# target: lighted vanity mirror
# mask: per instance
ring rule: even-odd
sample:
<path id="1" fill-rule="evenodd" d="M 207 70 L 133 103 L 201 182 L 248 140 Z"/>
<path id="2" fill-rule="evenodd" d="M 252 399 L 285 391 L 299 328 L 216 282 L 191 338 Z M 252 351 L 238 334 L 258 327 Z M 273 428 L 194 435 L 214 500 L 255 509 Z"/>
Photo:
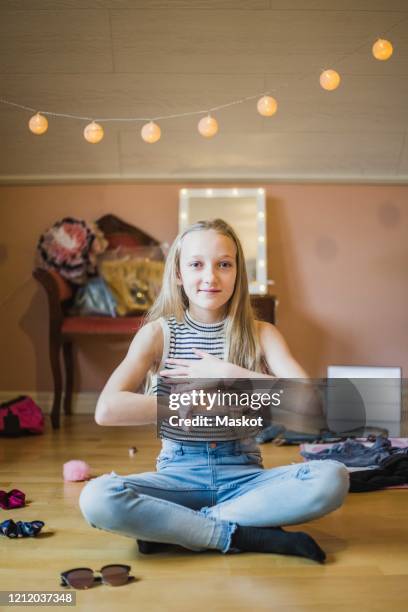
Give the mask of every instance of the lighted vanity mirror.
<path id="1" fill-rule="evenodd" d="M 209 188 L 205 189 L 182 189 L 180 193 L 179 216 L 179 228 L 182 232 L 190 225 L 200 220 L 206 220 L 220 218 L 229 223 L 237 233 L 243 246 L 249 282 L 249 290 L 251 294 L 266 294 L 267 290 L 266 232 L 266 219 L 265 192 L 263 188 L 251 189 L 222 189 Z"/>

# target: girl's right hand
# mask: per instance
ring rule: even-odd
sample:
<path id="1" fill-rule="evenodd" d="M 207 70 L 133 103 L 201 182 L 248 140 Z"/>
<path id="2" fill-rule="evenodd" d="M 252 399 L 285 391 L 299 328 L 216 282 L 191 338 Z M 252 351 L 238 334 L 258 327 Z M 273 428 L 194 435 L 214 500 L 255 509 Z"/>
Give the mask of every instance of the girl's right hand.
<path id="1" fill-rule="evenodd" d="M 230 378 L 231 374 L 232 364 L 199 349 L 193 348 L 192 351 L 201 359 L 175 359 L 171 358 L 166 360 L 166 363 L 176 366 L 174 369 L 166 369 L 159 372 L 162 377 L 173 378 L 208 379 Z"/>

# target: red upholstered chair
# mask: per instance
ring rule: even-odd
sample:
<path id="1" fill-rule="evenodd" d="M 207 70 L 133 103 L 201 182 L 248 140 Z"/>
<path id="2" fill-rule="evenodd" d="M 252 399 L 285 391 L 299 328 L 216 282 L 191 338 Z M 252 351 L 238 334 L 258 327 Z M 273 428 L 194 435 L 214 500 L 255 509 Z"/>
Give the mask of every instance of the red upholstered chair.
<path id="1" fill-rule="evenodd" d="M 74 289 L 58 272 L 37 267 L 33 272 L 34 277 L 46 291 L 49 309 L 49 354 L 54 386 L 54 395 L 51 413 L 51 420 L 54 430 L 60 427 L 60 414 L 63 386 L 63 378 L 61 364 L 61 351 L 63 356 L 64 366 L 65 393 L 64 398 L 64 414 L 71 414 L 71 409 L 74 373 L 73 364 L 73 343 L 77 337 L 86 336 L 97 336 L 110 339 L 132 337 L 142 324 L 143 316 L 110 317 L 102 316 L 70 316 L 69 307 L 72 301 Z M 157 241 L 140 230 L 111 215 L 107 215 L 96 222 L 104 233 L 112 247 L 122 245 L 130 246 L 141 245 L 158 245 Z M 275 307 L 276 301 L 274 296 L 252 296 L 251 300 L 259 318 L 273 323 L 275 319 Z"/>

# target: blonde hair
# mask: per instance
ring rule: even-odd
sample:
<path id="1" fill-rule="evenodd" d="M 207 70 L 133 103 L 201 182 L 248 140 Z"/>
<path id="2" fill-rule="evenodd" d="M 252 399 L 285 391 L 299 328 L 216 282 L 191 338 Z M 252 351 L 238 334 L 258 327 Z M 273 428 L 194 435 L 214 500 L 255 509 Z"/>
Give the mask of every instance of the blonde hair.
<path id="1" fill-rule="evenodd" d="M 222 219 L 197 221 L 177 236 L 170 249 L 166 260 L 162 288 L 155 302 L 146 317 L 146 321 L 153 321 L 163 317 L 174 316 L 179 323 L 183 321 L 185 312 L 188 308 L 188 299 L 182 286 L 177 283 L 180 271 L 180 255 L 183 238 L 188 234 L 193 232 L 213 230 L 222 235 L 229 237 L 234 243 L 236 247 L 236 262 L 237 272 L 233 294 L 225 306 L 226 310 L 226 318 L 225 333 L 227 343 L 226 358 L 230 362 L 253 371 L 265 371 L 264 362 L 262 356 L 253 312 L 249 296 L 248 281 L 243 250 L 239 239 L 233 228 Z"/>

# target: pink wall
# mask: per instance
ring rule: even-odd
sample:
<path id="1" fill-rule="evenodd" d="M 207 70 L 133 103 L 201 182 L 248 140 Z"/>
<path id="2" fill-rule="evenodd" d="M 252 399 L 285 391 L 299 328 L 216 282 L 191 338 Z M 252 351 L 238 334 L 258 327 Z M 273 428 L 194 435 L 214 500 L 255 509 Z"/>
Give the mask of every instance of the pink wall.
<path id="1" fill-rule="evenodd" d="M 296 357 L 312 375 L 321 376 L 329 363 L 401 365 L 408 373 L 408 285 L 406 276 L 408 267 L 408 186 L 324 185 L 262 184 L 267 189 L 269 274 L 276 282 L 273 292 L 279 296 L 278 323 Z M 44 294 L 31 277 L 36 243 L 40 234 L 56 220 L 69 215 L 91 221 L 106 213 L 113 213 L 134 224 L 163 241 L 172 241 L 177 231 L 178 191 L 189 184 L 121 184 L 18 186 L 0 187 L 0 315 L 1 319 L 0 390 L 47 390 L 52 388 L 47 349 L 47 307 Z M 94 338 L 82 341 L 76 354 L 77 390 L 98 390 L 124 354 L 127 344 L 103 343 Z"/>

